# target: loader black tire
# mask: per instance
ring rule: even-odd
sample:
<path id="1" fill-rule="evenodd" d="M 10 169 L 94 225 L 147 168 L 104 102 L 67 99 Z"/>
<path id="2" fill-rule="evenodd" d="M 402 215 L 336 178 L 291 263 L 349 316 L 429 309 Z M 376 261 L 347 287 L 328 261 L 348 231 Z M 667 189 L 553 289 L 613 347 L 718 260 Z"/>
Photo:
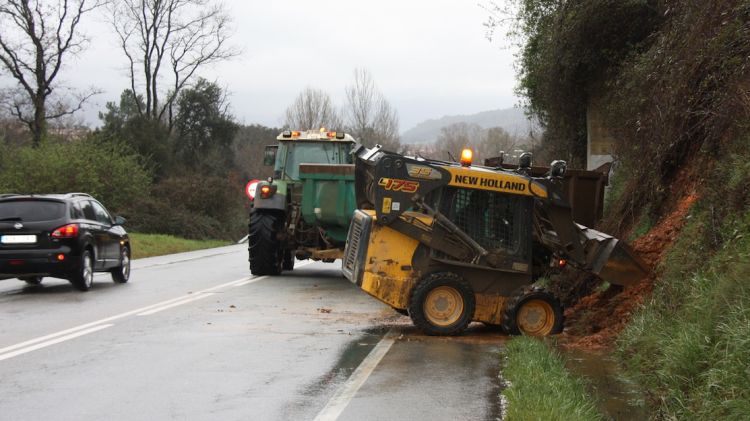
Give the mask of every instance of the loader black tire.
<path id="1" fill-rule="evenodd" d="M 428 335 L 436 335 L 447 336 L 460 334 L 466 329 L 473 317 L 476 305 L 475 296 L 469 284 L 457 274 L 449 272 L 440 272 L 427 275 L 421 279 L 412 292 L 408 312 L 414 324 Z"/>
<path id="2" fill-rule="evenodd" d="M 563 308 L 558 299 L 551 293 L 538 286 L 526 286 L 519 289 L 512 295 L 507 303 L 504 311 L 502 327 L 505 332 L 512 335 L 545 336 L 561 333 L 564 326 Z"/>
<path id="3" fill-rule="evenodd" d="M 283 251 L 280 246 L 278 235 L 280 229 L 283 222 L 282 215 L 271 212 L 253 210 L 250 214 L 248 245 L 249 252 L 250 270 L 252 274 L 257 276 L 272 275 L 279 275 L 282 269 Z"/>
<path id="4" fill-rule="evenodd" d="M 295 256 L 293 255 L 291 250 L 284 250 L 283 252 L 283 256 L 282 269 L 286 271 L 292 271 L 294 268 L 295 260 Z"/>

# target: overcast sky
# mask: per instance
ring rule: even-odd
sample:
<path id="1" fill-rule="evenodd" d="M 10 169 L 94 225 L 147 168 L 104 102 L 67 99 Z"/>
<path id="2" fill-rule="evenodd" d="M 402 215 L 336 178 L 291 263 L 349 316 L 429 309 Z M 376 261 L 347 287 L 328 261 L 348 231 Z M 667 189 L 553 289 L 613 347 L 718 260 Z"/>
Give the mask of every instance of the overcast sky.
<path id="1" fill-rule="evenodd" d="M 351 82 L 355 67 L 367 68 L 380 89 L 399 112 L 402 132 L 427 119 L 456 114 L 470 114 L 487 110 L 511 107 L 518 103 L 513 93 L 515 74 L 512 67 L 513 52 L 502 39 L 491 42 L 486 39 L 484 24 L 488 13 L 475 0 L 281 0 L 251 1 L 229 0 L 224 3 L 234 20 L 233 44 L 243 49 L 242 56 L 204 70 L 201 75 L 229 89 L 233 113 L 240 123 L 279 126 L 285 109 L 307 85 L 327 91 L 339 105 L 343 104 L 344 87 Z M 106 102 L 116 100 L 128 84 L 124 68 L 125 61 L 102 17 L 89 14 L 84 30 L 91 39 L 88 50 L 68 65 L 62 77 L 73 86 L 95 85 L 105 92 L 92 101 L 84 115 L 89 123 L 97 123 L 96 114 Z"/>

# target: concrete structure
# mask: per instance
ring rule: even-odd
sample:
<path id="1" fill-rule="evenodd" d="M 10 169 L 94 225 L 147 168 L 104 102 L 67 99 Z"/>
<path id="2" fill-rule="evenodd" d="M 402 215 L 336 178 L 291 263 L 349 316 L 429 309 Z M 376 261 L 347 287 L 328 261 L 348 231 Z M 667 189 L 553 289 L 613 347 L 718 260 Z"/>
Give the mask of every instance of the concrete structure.
<path id="1" fill-rule="evenodd" d="M 589 101 L 587 112 L 587 162 L 586 169 L 591 170 L 595 169 L 608 162 L 614 161 L 612 155 L 615 140 L 607 130 L 603 115 L 603 108 L 600 98 L 596 97 L 592 97 Z"/>

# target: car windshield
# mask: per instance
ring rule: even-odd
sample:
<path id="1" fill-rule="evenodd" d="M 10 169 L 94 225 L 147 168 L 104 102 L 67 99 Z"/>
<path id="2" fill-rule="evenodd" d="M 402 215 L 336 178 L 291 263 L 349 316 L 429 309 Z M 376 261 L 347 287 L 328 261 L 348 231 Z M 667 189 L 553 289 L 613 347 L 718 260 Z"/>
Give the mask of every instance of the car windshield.
<path id="1" fill-rule="evenodd" d="M 11 201 L 0 202 L 0 221 L 16 221 L 33 222 L 53 220 L 64 217 L 65 207 L 64 203 L 54 201 L 40 200 L 17 200 Z"/>

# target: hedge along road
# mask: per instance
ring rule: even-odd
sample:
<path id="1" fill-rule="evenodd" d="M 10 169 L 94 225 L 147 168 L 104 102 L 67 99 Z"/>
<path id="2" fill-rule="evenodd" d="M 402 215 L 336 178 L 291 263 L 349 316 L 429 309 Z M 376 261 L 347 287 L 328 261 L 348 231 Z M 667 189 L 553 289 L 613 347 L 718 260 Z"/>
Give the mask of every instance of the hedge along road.
<path id="1" fill-rule="evenodd" d="M 408 419 L 443 420 L 489 420 L 499 418 L 499 354 L 504 336 L 477 324 L 468 335 L 457 338 L 437 338 L 421 335 L 408 320 L 371 298 L 340 276 L 339 264 L 298 262 L 295 270 L 278 277 L 254 277 L 248 274 L 245 246 L 233 246 L 134 261 L 131 282 L 121 285 L 112 283 L 107 274 L 98 274 L 91 292 L 77 293 L 66 281 L 47 278 L 39 288 L 14 280 L 0 281 L 0 411 L 3 419 L 110 420 L 169 419 L 348 420 Z"/>

